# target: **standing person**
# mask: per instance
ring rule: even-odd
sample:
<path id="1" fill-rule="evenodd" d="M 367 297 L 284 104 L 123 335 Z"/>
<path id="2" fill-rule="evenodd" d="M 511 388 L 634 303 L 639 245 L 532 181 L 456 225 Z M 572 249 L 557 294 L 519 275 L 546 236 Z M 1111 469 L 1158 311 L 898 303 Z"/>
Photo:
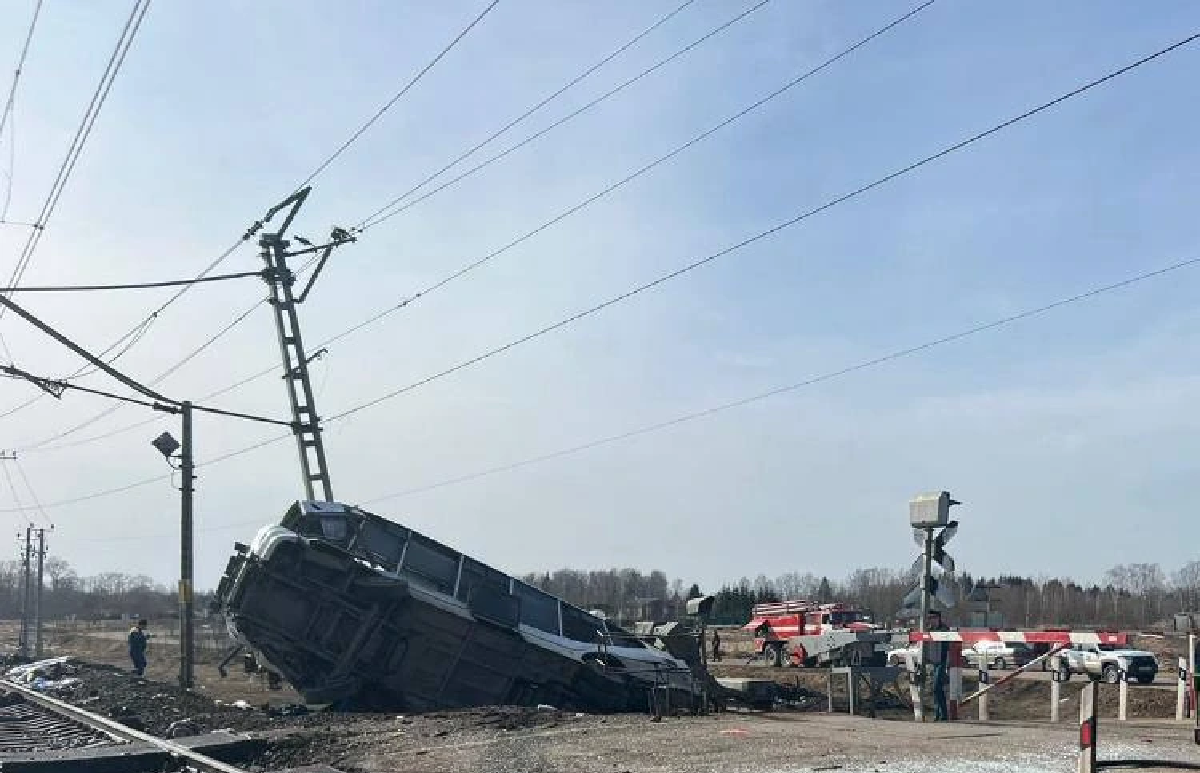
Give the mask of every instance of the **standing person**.
<path id="1" fill-rule="evenodd" d="M 929 646 L 929 655 L 928 662 L 932 667 L 932 680 L 935 715 L 935 721 L 948 721 L 948 709 L 946 688 L 948 681 L 948 644 L 944 642 L 932 642 Z M 927 616 L 926 631 L 945 631 L 949 628 L 943 623 L 940 612 L 930 611 Z"/>
<path id="2" fill-rule="evenodd" d="M 134 671 L 139 677 L 143 676 L 147 664 L 146 655 L 148 636 L 145 630 L 148 624 L 147 619 L 139 619 L 134 627 L 130 629 L 128 636 L 129 655 L 134 667 Z"/>
<path id="3" fill-rule="evenodd" d="M 714 629 L 712 639 L 712 660 L 716 662 L 721 660 L 721 653 L 720 649 L 721 641 L 718 629 Z"/>

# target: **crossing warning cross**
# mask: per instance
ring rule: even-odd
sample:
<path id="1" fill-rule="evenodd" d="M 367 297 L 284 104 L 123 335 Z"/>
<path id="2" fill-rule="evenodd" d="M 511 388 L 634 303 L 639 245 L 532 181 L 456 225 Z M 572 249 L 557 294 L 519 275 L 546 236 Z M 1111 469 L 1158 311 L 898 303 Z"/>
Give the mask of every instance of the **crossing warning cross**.
<path id="1" fill-rule="evenodd" d="M 914 540 L 921 548 L 921 554 L 914 569 L 919 578 L 917 587 L 904 597 L 899 615 L 905 617 L 920 615 L 935 601 L 944 608 L 953 608 L 957 598 L 953 587 L 956 562 L 946 551 L 945 546 L 957 533 L 958 521 L 949 519 L 950 508 L 961 503 L 951 498 L 949 492 L 942 491 L 917 495 L 910 503 L 909 511 Z"/>

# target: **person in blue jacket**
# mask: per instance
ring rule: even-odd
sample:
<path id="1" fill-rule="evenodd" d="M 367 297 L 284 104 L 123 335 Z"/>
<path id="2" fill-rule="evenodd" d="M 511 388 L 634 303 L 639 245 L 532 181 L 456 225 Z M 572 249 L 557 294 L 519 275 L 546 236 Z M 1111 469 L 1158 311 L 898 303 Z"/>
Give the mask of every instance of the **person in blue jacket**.
<path id="1" fill-rule="evenodd" d="M 136 625 L 130 629 L 128 636 L 129 655 L 134 667 L 135 673 L 139 676 L 143 676 L 147 664 L 146 655 L 148 636 L 145 630 L 148 624 L 147 619 L 139 619 Z"/>

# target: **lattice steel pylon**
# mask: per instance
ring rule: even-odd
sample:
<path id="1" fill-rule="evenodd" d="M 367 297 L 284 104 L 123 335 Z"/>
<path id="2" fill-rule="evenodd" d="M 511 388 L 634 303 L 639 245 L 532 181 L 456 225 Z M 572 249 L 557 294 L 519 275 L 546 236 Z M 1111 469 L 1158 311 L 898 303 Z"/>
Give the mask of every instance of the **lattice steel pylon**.
<path id="1" fill-rule="evenodd" d="M 329 244 L 314 246 L 303 240 L 299 241 L 309 245 L 304 249 L 288 253 L 289 242 L 284 236 L 310 192 L 310 186 L 301 189 L 270 210 L 262 222 L 268 222 L 279 211 L 288 208 L 287 215 L 277 231 L 260 235 L 259 242 L 266 267 L 263 275 L 270 289 L 269 301 L 274 313 L 293 421 L 293 428 L 298 450 L 306 499 L 315 500 L 318 487 L 323 501 L 333 501 L 333 493 L 308 365 L 313 357 L 305 353 L 296 306 L 305 300 L 333 248 L 354 239 L 346 230 L 334 228 Z M 320 253 L 320 258 L 304 290 L 296 297 L 293 292 L 295 276 L 287 265 L 287 258 L 299 255 Z"/>

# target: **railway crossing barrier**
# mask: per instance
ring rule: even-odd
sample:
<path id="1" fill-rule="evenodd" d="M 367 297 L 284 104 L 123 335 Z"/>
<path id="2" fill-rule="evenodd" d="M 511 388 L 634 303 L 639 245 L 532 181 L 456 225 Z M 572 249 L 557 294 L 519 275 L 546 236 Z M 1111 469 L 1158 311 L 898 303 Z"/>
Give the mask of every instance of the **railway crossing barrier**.
<path id="1" fill-rule="evenodd" d="M 923 647 L 935 643 L 949 645 L 947 697 L 949 719 L 957 719 L 963 704 L 978 700 L 978 715 L 982 721 L 990 718 L 989 692 L 1025 672 L 1049 663 L 1051 672 L 1050 693 L 1050 721 L 1055 724 L 1061 720 L 1063 673 L 1060 669 L 1060 653 L 1072 644 L 1126 645 L 1128 634 L 1111 632 L 1028 631 L 964 630 L 957 631 L 914 631 L 909 633 L 909 641 L 923 645 L 919 655 L 910 651 L 906 655 L 915 721 L 925 721 L 921 697 L 933 687 L 927 667 L 929 653 Z M 978 673 L 979 690 L 964 696 L 962 685 L 962 648 L 966 642 L 985 640 L 1045 645 L 1052 649 L 993 682 L 985 664 Z M 1194 718 L 1193 741 L 1200 746 L 1200 712 L 1197 699 L 1197 634 L 1188 638 L 1188 656 L 1179 658 L 1179 678 L 1177 684 L 1176 719 L 1181 721 L 1190 717 Z M 1118 692 L 1117 721 L 1127 721 L 1129 717 L 1129 673 L 1121 668 L 1116 681 Z"/>

